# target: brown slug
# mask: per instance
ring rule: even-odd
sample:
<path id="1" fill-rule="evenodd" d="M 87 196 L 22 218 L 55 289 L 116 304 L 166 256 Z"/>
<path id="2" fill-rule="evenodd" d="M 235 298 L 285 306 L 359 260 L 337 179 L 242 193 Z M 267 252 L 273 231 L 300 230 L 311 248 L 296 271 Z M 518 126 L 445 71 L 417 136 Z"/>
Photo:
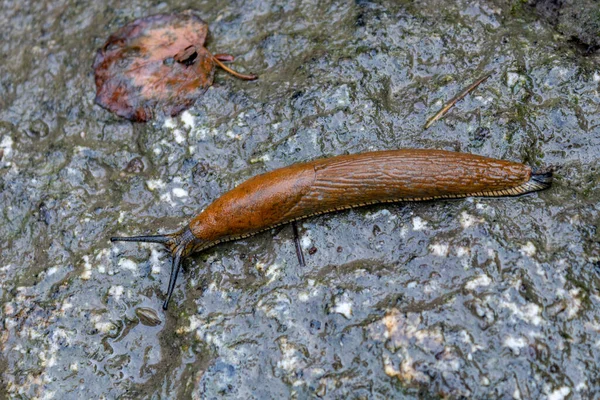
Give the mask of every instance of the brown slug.
<path id="1" fill-rule="evenodd" d="M 338 156 L 295 164 L 253 177 L 218 198 L 203 211 L 192 219 L 186 227 L 177 232 L 164 235 L 126 237 L 112 237 L 111 241 L 130 241 L 162 243 L 169 249 L 173 258 L 167 296 L 162 309 L 167 309 L 183 258 L 194 252 L 201 251 L 220 243 L 246 237 L 282 224 L 315 215 L 382 202 L 416 201 L 474 196 L 515 196 L 550 187 L 552 180 L 552 171 L 532 172 L 531 168 L 523 164 L 475 155 L 439 150 L 405 149 Z"/>

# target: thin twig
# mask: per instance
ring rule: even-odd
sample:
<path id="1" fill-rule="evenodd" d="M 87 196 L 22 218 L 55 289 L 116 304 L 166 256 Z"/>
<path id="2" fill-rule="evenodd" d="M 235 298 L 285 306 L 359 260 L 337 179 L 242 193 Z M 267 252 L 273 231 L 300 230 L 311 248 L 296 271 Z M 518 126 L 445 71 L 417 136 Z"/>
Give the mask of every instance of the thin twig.
<path id="1" fill-rule="evenodd" d="M 428 129 L 433 123 L 441 118 L 459 101 L 472 91 L 478 86 L 490 77 L 494 72 L 493 70 L 477 80 L 462 91 L 448 102 L 447 102 L 445 106 L 426 122 L 424 129 Z"/>
<path id="2" fill-rule="evenodd" d="M 242 74 L 236 71 L 235 71 L 223 64 L 222 59 L 223 58 L 214 56 L 206 49 L 207 52 L 214 62 L 221 68 L 232 75 L 244 80 L 254 80 L 258 79 L 258 76 L 253 74 Z M 217 56 L 222 56 L 221 54 L 217 54 Z"/>

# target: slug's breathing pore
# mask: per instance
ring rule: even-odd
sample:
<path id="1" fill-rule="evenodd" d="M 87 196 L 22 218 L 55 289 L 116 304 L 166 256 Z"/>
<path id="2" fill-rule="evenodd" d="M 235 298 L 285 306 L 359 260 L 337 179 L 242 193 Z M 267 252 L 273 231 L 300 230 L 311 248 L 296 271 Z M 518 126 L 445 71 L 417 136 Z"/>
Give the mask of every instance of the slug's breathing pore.
<path id="1" fill-rule="evenodd" d="M 128 241 L 162 243 L 171 253 L 173 258 L 167 296 L 162 308 L 167 310 L 183 258 L 194 252 L 201 251 L 222 242 L 243 238 L 271 228 L 315 215 L 377 203 L 457 198 L 473 196 L 487 197 L 506 196 L 516 196 L 550 187 L 552 180 L 552 171 L 535 171 L 523 164 L 468 154 L 437 150 L 406 149 L 339 156 L 296 164 L 253 177 L 218 198 L 181 230 L 171 234 L 150 236 L 114 237 L 110 241 Z"/>

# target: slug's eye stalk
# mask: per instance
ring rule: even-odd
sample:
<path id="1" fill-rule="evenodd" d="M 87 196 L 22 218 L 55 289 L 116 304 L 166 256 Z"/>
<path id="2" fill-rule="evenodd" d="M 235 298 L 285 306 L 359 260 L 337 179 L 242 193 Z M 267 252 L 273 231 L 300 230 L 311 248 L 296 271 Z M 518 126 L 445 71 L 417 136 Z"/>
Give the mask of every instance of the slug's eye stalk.
<path id="1" fill-rule="evenodd" d="M 146 235 L 142 236 L 122 237 L 110 237 L 111 242 L 121 241 L 128 242 L 140 242 L 159 243 L 167 245 L 169 241 L 173 240 L 171 235 Z"/>
<path id="2" fill-rule="evenodd" d="M 170 251 L 172 258 L 172 264 L 166 299 L 163 304 L 163 310 L 167 309 L 174 290 L 177 277 L 180 270 L 183 258 L 190 253 L 194 243 L 197 240 L 189 228 L 186 228 L 176 233 L 164 235 L 151 235 L 127 237 L 110 237 L 111 242 L 121 241 L 130 242 L 140 242 L 159 243 L 164 245 Z"/>

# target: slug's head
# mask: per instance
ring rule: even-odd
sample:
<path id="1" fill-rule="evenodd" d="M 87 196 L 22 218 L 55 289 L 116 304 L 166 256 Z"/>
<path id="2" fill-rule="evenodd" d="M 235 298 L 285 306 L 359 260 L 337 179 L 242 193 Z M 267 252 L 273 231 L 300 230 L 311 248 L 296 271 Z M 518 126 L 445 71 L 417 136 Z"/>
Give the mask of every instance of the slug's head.
<path id="1" fill-rule="evenodd" d="M 164 245 L 170 252 L 172 256 L 172 264 L 170 278 L 166 300 L 163 304 L 163 309 L 166 310 L 174 290 L 177 277 L 182 263 L 182 259 L 194 251 L 194 249 L 198 244 L 198 240 L 187 226 L 185 228 L 175 233 L 163 235 L 136 236 L 130 237 L 110 237 L 112 242 L 120 241 L 160 243 Z"/>

